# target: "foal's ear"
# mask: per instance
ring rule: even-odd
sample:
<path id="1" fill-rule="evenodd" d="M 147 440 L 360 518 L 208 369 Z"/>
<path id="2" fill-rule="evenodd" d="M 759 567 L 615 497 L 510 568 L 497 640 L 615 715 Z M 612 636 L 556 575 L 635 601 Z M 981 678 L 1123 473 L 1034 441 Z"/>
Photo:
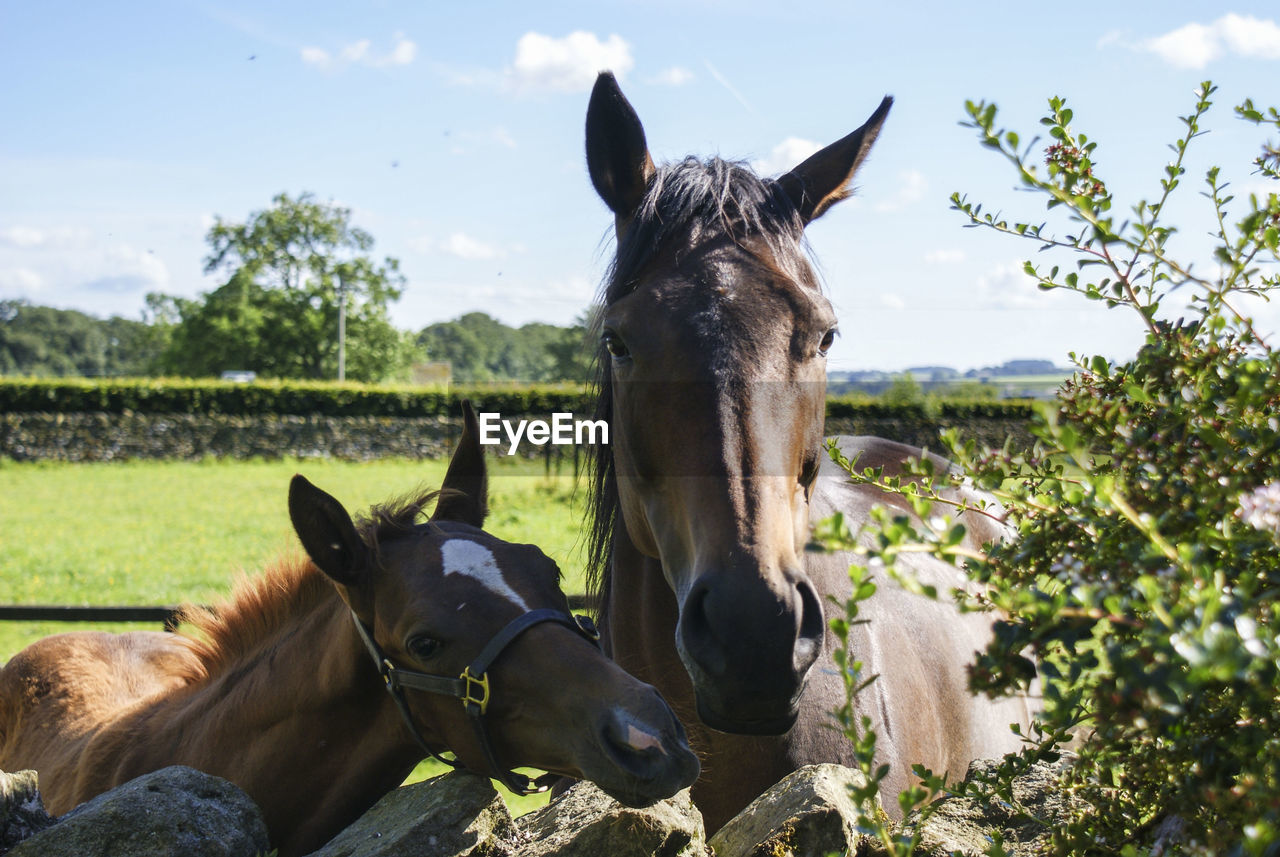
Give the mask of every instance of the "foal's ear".
<path id="1" fill-rule="evenodd" d="M 818 217 L 834 204 L 848 197 L 852 193 L 849 183 L 869 152 L 887 116 L 894 99 L 887 95 L 865 124 L 847 136 L 814 154 L 788 173 L 775 180 L 795 205 L 801 216 L 803 223 L 807 224 Z"/>
<path id="2" fill-rule="evenodd" d="M 451 520 L 469 524 L 478 528 L 482 526 L 487 513 L 487 470 L 482 448 L 479 441 L 479 430 L 476 416 L 469 401 L 462 401 L 463 418 L 463 432 L 449 466 L 442 486 L 443 490 L 431 520 Z"/>
<path id="3" fill-rule="evenodd" d="M 288 505 L 292 524 L 306 552 L 321 571 L 338 583 L 348 586 L 356 586 L 361 580 L 362 572 L 367 565 L 369 550 L 357 532 L 351 518 L 343 506 L 333 497 L 315 486 L 301 475 L 295 475 L 290 484 Z"/>
<path id="4" fill-rule="evenodd" d="M 656 171 L 648 150 L 643 128 L 638 116 L 621 91 L 613 74 L 606 71 L 599 74 L 590 98 L 586 122 L 586 151 L 589 174 L 597 192 L 615 214 L 619 235 L 636 211 Z"/>

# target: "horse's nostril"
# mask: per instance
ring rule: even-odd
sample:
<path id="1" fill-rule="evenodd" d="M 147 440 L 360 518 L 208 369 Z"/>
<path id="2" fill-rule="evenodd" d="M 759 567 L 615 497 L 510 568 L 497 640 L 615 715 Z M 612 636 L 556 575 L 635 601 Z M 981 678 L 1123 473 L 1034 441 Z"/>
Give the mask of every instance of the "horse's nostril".
<path id="1" fill-rule="evenodd" d="M 686 652 L 694 653 L 700 669 L 712 678 L 722 676 L 727 669 L 723 643 L 716 635 L 711 617 L 708 612 L 710 605 L 711 587 L 704 579 L 694 585 L 686 599 L 680 618 L 680 638 Z"/>
<path id="2" fill-rule="evenodd" d="M 628 713 L 619 709 L 614 709 L 610 713 L 604 726 L 602 737 L 614 762 L 633 776 L 646 777 L 660 776 L 675 762 L 659 730 L 636 719 Z"/>
<path id="3" fill-rule="evenodd" d="M 784 572 L 787 587 L 780 592 L 742 593 L 720 581 L 718 589 L 713 578 L 699 580 L 691 589 L 681 612 L 679 638 L 684 655 L 692 657 L 703 676 L 713 680 L 723 680 L 731 670 L 744 670 L 758 678 L 779 677 L 781 672 L 789 674 L 788 680 L 801 680 L 821 653 L 826 624 L 820 599 L 811 581 L 800 570 Z M 727 655 L 744 640 L 749 641 L 755 654 L 750 663 L 731 666 Z"/>
<path id="4" fill-rule="evenodd" d="M 616 748 L 631 753 L 643 755 L 656 754 L 666 756 L 667 752 L 660 736 L 651 731 L 649 727 L 639 724 L 629 716 L 615 711 L 606 729 L 606 737 Z"/>
<path id="5" fill-rule="evenodd" d="M 811 582 L 804 575 L 800 575 L 795 584 L 799 597 L 800 620 L 798 637 L 793 652 L 793 665 L 797 672 L 803 673 L 812 665 L 821 652 L 822 643 L 825 636 L 826 622 L 821 602 Z"/>

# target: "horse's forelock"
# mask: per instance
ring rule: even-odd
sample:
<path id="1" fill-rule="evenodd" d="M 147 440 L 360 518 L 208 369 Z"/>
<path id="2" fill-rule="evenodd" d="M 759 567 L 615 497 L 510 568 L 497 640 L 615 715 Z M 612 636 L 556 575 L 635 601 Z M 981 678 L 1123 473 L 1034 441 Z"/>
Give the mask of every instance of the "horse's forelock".
<path id="1" fill-rule="evenodd" d="M 762 241 L 765 264 L 786 269 L 807 260 L 803 240 L 804 223 L 792 200 L 773 180 L 761 178 L 746 163 L 716 158 L 700 159 L 690 156 L 679 162 L 661 166 L 619 240 L 616 256 L 605 278 L 599 302 L 606 306 L 634 290 L 644 269 L 662 253 L 674 251 L 676 240 L 691 242 L 703 236 L 722 234 L 727 236 L 754 255 L 760 254 L 745 242 Z M 798 272 L 787 271 L 798 280 L 806 279 Z"/>
<path id="2" fill-rule="evenodd" d="M 357 529 L 363 539 L 376 555 L 382 542 L 402 536 L 413 529 L 428 507 L 439 498 L 443 491 L 430 491 L 422 490 L 375 506 L 357 522 Z"/>

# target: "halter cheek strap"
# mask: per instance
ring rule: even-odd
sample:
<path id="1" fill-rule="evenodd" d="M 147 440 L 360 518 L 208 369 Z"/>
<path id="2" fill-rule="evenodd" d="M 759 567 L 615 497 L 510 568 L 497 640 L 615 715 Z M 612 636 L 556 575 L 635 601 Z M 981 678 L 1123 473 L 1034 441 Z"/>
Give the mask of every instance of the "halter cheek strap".
<path id="1" fill-rule="evenodd" d="M 461 701 L 477 735 L 491 777 L 498 779 L 516 794 L 532 794 L 546 791 L 560 776 L 549 773 L 534 779 L 498 766 L 483 718 L 489 705 L 491 694 L 488 672 L 491 665 L 516 638 L 534 625 L 551 622 L 568 627 L 595 645 L 599 646 L 599 633 L 589 618 L 546 608 L 526 612 L 510 622 L 490 640 L 480 653 L 457 677 L 441 676 L 397 667 L 375 641 L 371 631 L 359 617 L 352 613 L 358 633 L 371 656 L 411 735 L 422 750 L 433 758 L 453 768 L 465 767 L 460 761 L 443 757 L 428 745 L 413 720 L 404 692 L 405 688 L 457 698 Z"/>

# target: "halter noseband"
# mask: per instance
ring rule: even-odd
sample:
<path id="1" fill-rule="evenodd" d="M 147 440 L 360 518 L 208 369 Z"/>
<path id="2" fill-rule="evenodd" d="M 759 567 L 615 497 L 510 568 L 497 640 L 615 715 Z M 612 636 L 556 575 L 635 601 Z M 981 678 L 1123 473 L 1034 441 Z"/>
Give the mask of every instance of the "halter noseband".
<path id="1" fill-rule="evenodd" d="M 501 768 L 497 763 L 483 718 L 490 701 L 489 667 L 516 638 L 531 627 L 544 622 L 552 622 L 569 628 L 599 647 L 599 633 L 588 617 L 545 608 L 527 612 L 513 620 L 494 636 L 475 659 L 456 677 L 430 674 L 396 667 L 373 638 L 371 630 L 352 610 L 356 628 L 414 740 L 428 755 L 453 768 L 466 767 L 456 759 L 445 759 L 427 744 L 414 724 L 403 690 L 407 688 L 457 698 L 462 702 L 479 740 L 491 777 L 498 779 L 516 794 L 533 794 L 546 791 L 561 775 L 549 773 L 533 779 L 514 771 Z"/>

